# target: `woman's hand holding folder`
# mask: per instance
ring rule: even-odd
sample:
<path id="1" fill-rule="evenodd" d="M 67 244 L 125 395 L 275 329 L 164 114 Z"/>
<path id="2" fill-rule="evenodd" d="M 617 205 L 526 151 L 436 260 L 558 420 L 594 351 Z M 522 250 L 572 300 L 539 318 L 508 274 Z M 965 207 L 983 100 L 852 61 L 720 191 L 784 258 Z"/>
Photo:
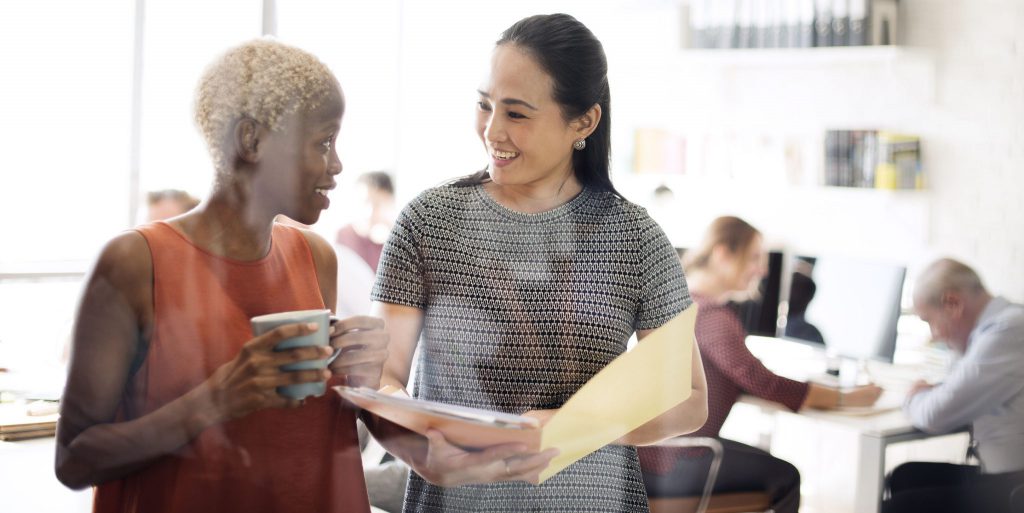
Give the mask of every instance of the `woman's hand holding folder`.
<path id="1" fill-rule="evenodd" d="M 433 484 L 447 487 L 503 481 L 523 481 L 535 484 L 539 483 L 539 476 L 559 451 L 553 448 L 539 453 L 529 452 L 525 445 L 516 443 L 493 445 L 480 450 L 468 451 L 450 443 L 439 430 L 431 430 L 427 432 L 427 448 L 422 458 L 415 458 L 410 463 L 414 471 Z"/>

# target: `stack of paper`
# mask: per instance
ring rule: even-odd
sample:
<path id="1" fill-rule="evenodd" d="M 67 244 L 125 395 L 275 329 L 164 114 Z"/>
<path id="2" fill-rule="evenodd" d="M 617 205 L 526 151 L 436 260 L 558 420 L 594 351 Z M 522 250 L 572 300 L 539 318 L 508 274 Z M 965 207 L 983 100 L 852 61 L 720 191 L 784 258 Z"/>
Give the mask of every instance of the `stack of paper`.
<path id="1" fill-rule="evenodd" d="M 30 415 L 27 406 L 23 404 L 2 404 L 0 408 L 0 441 L 11 441 L 43 437 L 54 436 L 59 415 L 55 413 L 44 415 Z"/>

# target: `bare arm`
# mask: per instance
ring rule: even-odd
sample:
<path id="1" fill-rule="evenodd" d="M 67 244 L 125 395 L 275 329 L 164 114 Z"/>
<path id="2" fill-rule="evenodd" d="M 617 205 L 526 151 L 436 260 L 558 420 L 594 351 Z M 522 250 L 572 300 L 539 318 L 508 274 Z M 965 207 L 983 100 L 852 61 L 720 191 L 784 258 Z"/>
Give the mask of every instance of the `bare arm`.
<path id="1" fill-rule="evenodd" d="M 382 385 L 391 385 L 405 389 L 408 385 L 408 381 L 413 363 L 413 358 L 422 329 L 424 314 L 423 310 L 409 306 L 378 302 L 374 304 L 375 314 L 384 319 L 390 332 L 392 341 L 390 354 L 385 366 L 381 382 Z"/>
<path id="2" fill-rule="evenodd" d="M 298 325 L 285 326 L 249 341 L 235 360 L 222 366 L 204 383 L 183 396 L 144 416 L 119 422 L 116 418 L 129 378 L 130 365 L 142 345 L 148 343 L 152 311 L 152 263 L 148 246 L 140 234 L 130 231 L 107 244 L 87 281 L 76 319 L 68 377 L 58 422 L 55 470 L 59 481 L 72 488 L 80 488 L 125 476 L 180 448 L 209 426 L 262 408 L 289 406 L 297 403 L 277 395 L 275 390 L 278 385 L 326 379 L 322 370 L 282 373 L 277 369 L 284 363 L 324 357 L 324 348 L 303 348 L 274 354 L 270 349 L 282 339 L 313 331 L 308 326 Z"/>
<path id="3" fill-rule="evenodd" d="M 827 409 L 833 409 L 841 407 L 865 407 L 873 405 L 877 400 L 883 391 L 880 387 L 873 385 L 864 385 L 847 390 L 843 390 L 814 383 L 809 383 L 808 392 L 801 408 Z"/>
<path id="4" fill-rule="evenodd" d="M 373 314 L 383 319 L 387 328 L 390 340 L 387 359 L 385 363 L 380 381 L 381 386 L 389 385 L 403 389 L 407 387 L 413 357 L 421 332 L 424 314 L 420 308 L 389 303 L 374 302 Z M 427 445 L 425 438 L 364 411 L 362 417 L 368 428 L 386 449 L 394 455 L 409 463 L 424 459 Z"/>
<path id="5" fill-rule="evenodd" d="M 707 419 L 708 414 L 707 395 L 707 387 L 702 360 L 698 346 L 695 342 L 692 347 L 691 376 L 691 382 L 692 392 L 689 398 L 673 408 L 629 433 L 615 443 L 626 445 L 650 445 L 674 436 L 690 433 L 702 427 Z M 636 333 L 639 343 L 654 330 L 641 330 Z"/>

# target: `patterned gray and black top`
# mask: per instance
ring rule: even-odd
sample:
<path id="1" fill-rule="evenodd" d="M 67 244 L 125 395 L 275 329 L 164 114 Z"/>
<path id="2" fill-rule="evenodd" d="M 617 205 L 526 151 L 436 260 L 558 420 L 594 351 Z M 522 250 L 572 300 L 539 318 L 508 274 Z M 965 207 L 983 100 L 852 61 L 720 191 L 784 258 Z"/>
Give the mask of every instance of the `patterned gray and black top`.
<path id="1" fill-rule="evenodd" d="M 538 214 L 524 214 L 502 207 L 480 185 L 464 187 L 446 185 L 423 192 L 403 210 L 384 249 L 372 298 L 379 301 L 418 307 L 425 311 L 423 336 L 413 393 L 424 399 L 520 414 L 529 410 L 558 408 L 605 365 L 624 352 L 633 331 L 660 327 L 692 303 L 676 253 L 664 233 L 644 209 L 608 193 L 585 190 L 561 207 Z M 430 484 L 411 472 L 404 511 L 426 512 L 601 511 L 647 511 L 647 502 L 635 448 L 610 445 L 580 460 L 541 485 L 512 482 L 444 488 Z"/>

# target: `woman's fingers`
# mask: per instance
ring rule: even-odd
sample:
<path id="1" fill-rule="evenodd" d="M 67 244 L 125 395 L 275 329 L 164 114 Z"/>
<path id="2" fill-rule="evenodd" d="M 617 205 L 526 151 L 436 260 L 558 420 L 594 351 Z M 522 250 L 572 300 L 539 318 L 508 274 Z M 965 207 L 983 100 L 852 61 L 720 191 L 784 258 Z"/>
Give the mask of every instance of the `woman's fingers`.
<path id="1" fill-rule="evenodd" d="M 272 350 L 278 343 L 286 339 L 304 336 L 316 332 L 318 328 L 318 323 L 312 322 L 310 323 L 296 323 L 279 326 L 267 332 L 252 339 L 246 346 L 250 346 L 254 349 Z"/>
<path id="2" fill-rule="evenodd" d="M 332 376 L 330 372 L 324 369 L 309 369 L 311 370 L 290 371 L 284 372 L 274 377 L 274 383 L 278 386 L 316 382 L 320 382 L 328 380 Z"/>
<path id="3" fill-rule="evenodd" d="M 304 346 L 273 353 L 271 357 L 273 364 L 278 366 L 298 362 L 312 360 L 322 360 L 331 356 L 334 351 L 330 346 Z"/>
<path id="4" fill-rule="evenodd" d="M 540 473 L 547 468 L 553 458 L 559 454 L 558 449 L 550 448 L 540 453 L 525 457 L 513 457 L 505 459 L 502 466 L 500 480 L 523 481 L 538 485 Z"/>
<path id="5" fill-rule="evenodd" d="M 331 327 L 331 334 L 334 336 L 357 330 L 382 330 L 386 327 L 384 320 L 378 317 L 366 316 L 355 316 L 343 319 L 332 320 Z"/>
<path id="6" fill-rule="evenodd" d="M 366 365 L 375 365 L 380 366 L 387 359 L 388 353 L 387 349 L 380 349 L 370 350 L 364 349 L 356 351 L 344 351 L 331 363 L 330 367 L 334 370 L 348 372 L 350 368 Z"/>
<path id="7" fill-rule="evenodd" d="M 507 481 L 523 481 L 538 484 L 540 474 L 560 452 L 556 449 L 552 448 L 539 453 L 528 452 L 525 445 L 518 443 L 495 445 L 476 452 L 467 452 L 449 443 L 439 431 L 433 430 L 427 432 L 429 446 L 428 460 L 431 472 L 443 486 L 449 486 L 486 482 Z"/>

